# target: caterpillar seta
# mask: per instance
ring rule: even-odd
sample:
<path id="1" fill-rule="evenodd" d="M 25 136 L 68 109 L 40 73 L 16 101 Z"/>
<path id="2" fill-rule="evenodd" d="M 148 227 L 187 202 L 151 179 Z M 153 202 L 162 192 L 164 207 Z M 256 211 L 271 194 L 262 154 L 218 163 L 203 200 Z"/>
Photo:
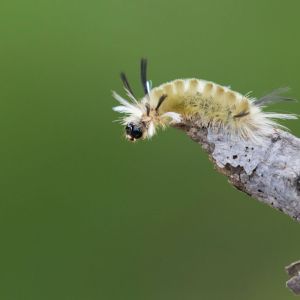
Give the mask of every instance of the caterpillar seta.
<path id="1" fill-rule="evenodd" d="M 214 130 L 220 130 L 230 138 L 235 139 L 249 140 L 259 142 L 262 137 L 272 134 L 276 128 L 286 128 L 278 123 L 273 119 L 296 119 L 297 115 L 268 112 L 261 110 L 268 104 L 276 102 L 294 100 L 281 95 L 289 89 L 287 88 L 280 88 L 258 99 L 250 97 L 249 94 L 244 95 L 232 90 L 228 87 L 223 86 L 210 81 L 192 78 L 190 79 L 178 79 L 162 84 L 156 88 L 151 88 L 151 82 L 147 78 L 147 60 L 142 58 L 140 68 L 140 74 L 144 95 L 140 101 L 138 101 L 129 83 L 125 74 L 121 72 L 121 77 L 126 93 L 130 100 L 129 102 L 114 91 L 112 96 L 121 104 L 113 108 L 114 111 L 126 114 L 120 121 L 125 127 L 125 134 L 127 139 L 131 141 L 142 139 L 150 138 L 155 135 L 157 129 L 176 124 L 192 122 L 200 127 L 205 127 Z"/>

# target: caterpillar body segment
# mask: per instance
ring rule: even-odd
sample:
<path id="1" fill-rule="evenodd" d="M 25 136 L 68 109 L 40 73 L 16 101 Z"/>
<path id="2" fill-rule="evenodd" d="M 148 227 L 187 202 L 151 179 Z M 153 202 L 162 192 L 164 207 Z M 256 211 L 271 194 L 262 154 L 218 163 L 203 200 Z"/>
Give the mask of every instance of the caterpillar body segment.
<path id="1" fill-rule="evenodd" d="M 165 127 L 169 125 L 186 121 L 192 121 L 202 127 L 207 127 L 218 130 L 222 130 L 232 138 L 245 139 L 249 139 L 259 141 L 261 137 L 271 134 L 276 127 L 283 127 L 274 121 L 275 118 L 282 119 L 296 119 L 295 115 L 286 114 L 270 113 L 262 111 L 263 105 L 273 102 L 292 100 L 281 95 L 281 93 L 286 92 L 285 88 L 276 90 L 269 94 L 259 99 L 252 98 L 232 90 L 230 88 L 217 84 L 213 82 L 195 78 L 189 79 L 178 79 L 163 84 L 150 90 L 150 83 L 146 79 L 146 61 L 142 60 L 141 67 L 142 83 L 145 95 L 139 102 L 134 98 L 133 93 L 123 72 L 121 76 L 125 89 L 132 100 L 130 103 L 114 92 L 114 97 L 119 101 L 121 105 L 113 108 L 116 112 L 126 113 L 125 117 L 121 119 L 123 125 L 125 125 L 126 136 L 129 140 L 134 141 L 140 138 L 151 138 L 155 133 L 158 127 Z"/>

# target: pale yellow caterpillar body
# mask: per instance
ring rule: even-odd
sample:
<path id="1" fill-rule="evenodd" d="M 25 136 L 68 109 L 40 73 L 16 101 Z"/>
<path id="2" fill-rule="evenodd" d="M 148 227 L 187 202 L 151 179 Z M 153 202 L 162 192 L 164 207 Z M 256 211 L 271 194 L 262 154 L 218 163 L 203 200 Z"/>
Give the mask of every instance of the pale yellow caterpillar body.
<path id="1" fill-rule="evenodd" d="M 141 79 L 145 95 L 139 102 L 135 97 L 133 92 L 124 73 L 121 76 L 126 91 L 131 101 L 129 102 L 114 92 L 113 96 L 119 101 L 121 105 L 113 108 L 116 112 L 125 113 L 125 117 L 121 119 L 122 124 L 126 126 L 125 130 L 127 138 L 132 141 L 139 139 L 151 138 L 156 132 L 157 128 L 175 124 L 192 122 L 200 127 L 204 127 L 216 130 L 221 130 L 232 139 L 249 139 L 259 142 L 260 138 L 271 134 L 279 127 L 284 127 L 274 121 L 274 119 L 296 119 L 296 115 L 265 112 L 261 109 L 267 104 L 274 102 L 294 100 L 280 95 L 288 90 L 285 88 L 280 88 L 261 98 L 255 99 L 232 90 L 228 87 L 223 86 L 212 82 L 200 79 L 177 79 L 166 83 L 151 89 L 150 84 L 146 77 L 146 68 L 147 64 L 146 60 L 142 59 L 141 64 Z"/>

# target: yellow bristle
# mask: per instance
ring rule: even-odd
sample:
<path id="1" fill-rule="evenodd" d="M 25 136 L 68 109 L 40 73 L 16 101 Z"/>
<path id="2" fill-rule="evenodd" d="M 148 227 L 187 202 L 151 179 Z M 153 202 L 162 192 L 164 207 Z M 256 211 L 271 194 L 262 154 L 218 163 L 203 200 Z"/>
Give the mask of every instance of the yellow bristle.
<path id="1" fill-rule="evenodd" d="M 203 98 L 208 98 L 212 96 L 213 89 L 214 87 L 213 83 L 209 82 L 205 84 L 203 91 Z"/>
<path id="2" fill-rule="evenodd" d="M 184 80 L 177 79 L 179 80 L 175 80 L 174 83 L 175 89 L 177 94 L 183 94 L 184 92 Z"/>
<path id="3" fill-rule="evenodd" d="M 197 89 L 197 88 L 199 84 L 199 81 L 196 79 L 191 79 L 190 81 L 189 79 L 189 84 L 188 91 L 189 93 L 193 93 L 198 90 Z"/>
<path id="4" fill-rule="evenodd" d="M 174 94 L 173 85 L 172 83 L 167 83 L 169 84 L 165 84 L 163 87 L 164 93 L 168 95 L 168 97 L 172 96 Z"/>
<path id="5" fill-rule="evenodd" d="M 237 98 L 234 92 L 230 91 L 227 91 L 225 94 L 225 100 L 228 104 L 229 106 L 233 105 L 237 103 Z"/>

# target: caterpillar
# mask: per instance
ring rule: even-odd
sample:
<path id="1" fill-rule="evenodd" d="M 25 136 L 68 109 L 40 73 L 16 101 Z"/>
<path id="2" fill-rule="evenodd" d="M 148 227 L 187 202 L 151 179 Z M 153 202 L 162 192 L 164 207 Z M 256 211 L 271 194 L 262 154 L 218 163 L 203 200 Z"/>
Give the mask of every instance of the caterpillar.
<path id="1" fill-rule="evenodd" d="M 232 139 L 250 140 L 259 142 L 260 138 L 272 134 L 276 128 L 286 128 L 275 121 L 274 119 L 295 119 L 298 117 L 293 114 L 283 114 L 263 111 L 263 108 L 268 104 L 276 102 L 295 100 L 281 95 L 289 90 L 286 88 L 280 88 L 258 99 L 250 97 L 249 93 L 245 95 L 232 90 L 228 87 L 217 84 L 213 82 L 195 78 L 187 79 L 177 79 L 160 85 L 154 88 L 151 87 L 151 81 L 147 79 L 147 60 L 143 58 L 140 64 L 140 74 L 144 95 L 140 101 L 138 101 L 129 83 L 125 73 L 121 72 L 121 78 L 126 93 L 130 100 L 128 101 L 115 92 L 113 92 L 113 96 L 121 105 L 112 108 L 115 111 L 126 115 L 120 120 L 122 125 L 125 126 L 125 136 L 130 141 L 134 141 L 153 137 L 157 131 L 157 129 L 182 123 L 192 122 L 200 127 L 205 127 L 214 130 L 221 130 Z"/>

